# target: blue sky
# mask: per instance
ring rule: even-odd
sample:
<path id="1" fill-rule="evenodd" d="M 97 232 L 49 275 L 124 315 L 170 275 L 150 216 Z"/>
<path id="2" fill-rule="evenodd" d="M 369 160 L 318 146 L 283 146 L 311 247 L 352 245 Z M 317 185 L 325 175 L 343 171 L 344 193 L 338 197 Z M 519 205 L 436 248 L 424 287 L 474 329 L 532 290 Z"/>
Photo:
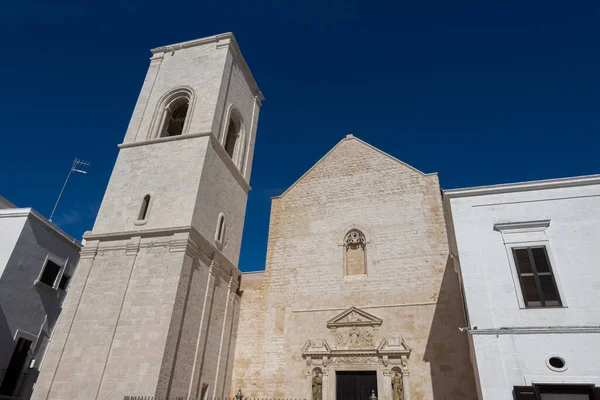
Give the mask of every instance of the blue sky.
<path id="1" fill-rule="evenodd" d="M 76 238 L 91 228 L 114 163 L 149 62 L 150 48 L 228 31 L 233 31 L 265 97 L 261 111 L 240 266 L 242 270 L 264 269 L 271 196 L 280 194 L 349 132 L 425 172 L 439 172 L 442 188 L 450 188 L 600 173 L 598 158 L 600 123 L 600 3 L 596 1 L 355 1 L 174 2 L 154 1 L 67 1 L 7 0 L 0 9 L 0 32 L 4 43 L 0 63 L 0 106 L 2 142 L 0 149 L 0 194 L 20 206 L 31 206 L 48 217 L 74 156 L 91 161 L 90 174 L 73 176 L 54 221 Z"/>

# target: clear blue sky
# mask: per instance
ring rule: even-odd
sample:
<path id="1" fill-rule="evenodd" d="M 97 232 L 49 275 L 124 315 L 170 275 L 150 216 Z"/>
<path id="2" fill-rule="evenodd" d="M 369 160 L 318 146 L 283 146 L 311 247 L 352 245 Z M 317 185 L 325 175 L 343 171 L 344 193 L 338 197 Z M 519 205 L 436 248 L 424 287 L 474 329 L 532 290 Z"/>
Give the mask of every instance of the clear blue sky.
<path id="1" fill-rule="evenodd" d="M 247 271 L 264 268 L 271 196 L 281 193 L 349 132 L 425 172 L 439 172 L 442 188 L 450 188 L 599 173 L 600 123 L 600 3 L 596 1 L 348 1 L 192 1 L 85 1 L 7 0 L 0 7 L 0 33 L 4 43 L 0 58 L 0 106 L 2 142 L 0 149 L 0 193 L 20 206 L 31 206 L 48 217 L 74 156 L 91 161 L 90 174 L 73 176 L 54 221 L 76 238 L 91 228 L 134 105 L 149 63 L 150 48 L 228 31 L 234 32 L 265 98 L 260 118 L 240 268 Z"/>

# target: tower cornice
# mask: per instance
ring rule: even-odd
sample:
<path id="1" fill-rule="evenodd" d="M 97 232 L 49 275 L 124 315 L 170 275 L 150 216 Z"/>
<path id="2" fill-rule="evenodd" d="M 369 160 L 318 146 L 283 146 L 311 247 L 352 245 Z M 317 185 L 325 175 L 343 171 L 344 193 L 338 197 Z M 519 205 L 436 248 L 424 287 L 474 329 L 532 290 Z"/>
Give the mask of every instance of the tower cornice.
<path id="1" fill-rule="evenodd" d="M 257 96 L 260 102 L 265 99 L 245 60 L 242 54 L 238 44 L 232 32 L 227 32 L 225 33 L 206 37 L 159 47 L 150 50 L 153 55 L 152 59 L 161 59 L 164 53 L 172 53 L 179 50 L 215 43 L 217 49 L 224 48 L 230 48 L 239 61 L 252 87 L 255 96 Z"/>

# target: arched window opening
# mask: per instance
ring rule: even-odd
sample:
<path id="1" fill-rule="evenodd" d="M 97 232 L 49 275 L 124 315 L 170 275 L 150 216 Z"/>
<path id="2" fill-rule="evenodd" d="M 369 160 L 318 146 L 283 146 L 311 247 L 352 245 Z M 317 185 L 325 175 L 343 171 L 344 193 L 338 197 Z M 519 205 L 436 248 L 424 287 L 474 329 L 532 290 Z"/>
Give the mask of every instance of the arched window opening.
<path id="1" fill-rule="evenodd" d="M 189 106 L 189 101 L 185 98 L 177 100 L 167 107 L 165 119 L 160 135 L 162 137 L 168 137 L 181 135 L 183 132 Z"/>
<path id="2" fill-rule="evenodd" d="M 225 144 L 225 149 L 227 153 L 233 161 L 236 144 L 239 138 L 240 128 L 241 124 L 235 119 L 231 117 L 229 124 Z"/>
<path id="3" fill-rule="evenodd" d="M 345 246 L 345 273 L 347 276 L 352 275 L 362 275 L 366 274 L 366 240 L 364 235 L 360 230 L 353 229 L 346 234 L 344 242 Z"/>
<path id="4" fill-rule="evenodd" d="M 224 234 L 225 232 L 224 215 L 221 213 L 218 218 L 217 228 L 215 234 L 215 241 L 222 243 L 223 241 Z"/>
<path id="5" fill-rule="evenodd" d="M 142 203 L 138 217 L 138 220 L 145 220 L 147 217 L 148 210 L 150 201 L 150 195 L 146 195 L 143 199 Z"/>

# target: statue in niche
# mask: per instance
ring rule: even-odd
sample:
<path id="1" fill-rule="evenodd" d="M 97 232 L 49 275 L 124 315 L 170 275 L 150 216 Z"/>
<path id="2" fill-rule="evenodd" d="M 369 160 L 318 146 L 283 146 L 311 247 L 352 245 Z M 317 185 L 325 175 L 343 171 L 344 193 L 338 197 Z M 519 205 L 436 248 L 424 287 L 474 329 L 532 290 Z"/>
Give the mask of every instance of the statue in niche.
<path id="1" fill-rule="evenodd" d="M 401 376 L 399 371 L 395 371 L 395 375 L 392 379 L 393 395 L 393 399 L 396 400 L 403 400 L 403 391 L 402 376 Z"/>
<path id="2" fill-rule="evenodd" d="M 316 370 L 312 380 L 312 393 L 313 395 L 312 400 L 322 400 L 322 372 L 318 370 Z"/>
<path id="3" fill-rule="evenodd" d="M 358 329 L 355 327 L 353 327 L 349 334 L 350 336 L 350 343 L 352 347 L 358 347 L 359 343 L 359 337 L 360 333 Z"/>

